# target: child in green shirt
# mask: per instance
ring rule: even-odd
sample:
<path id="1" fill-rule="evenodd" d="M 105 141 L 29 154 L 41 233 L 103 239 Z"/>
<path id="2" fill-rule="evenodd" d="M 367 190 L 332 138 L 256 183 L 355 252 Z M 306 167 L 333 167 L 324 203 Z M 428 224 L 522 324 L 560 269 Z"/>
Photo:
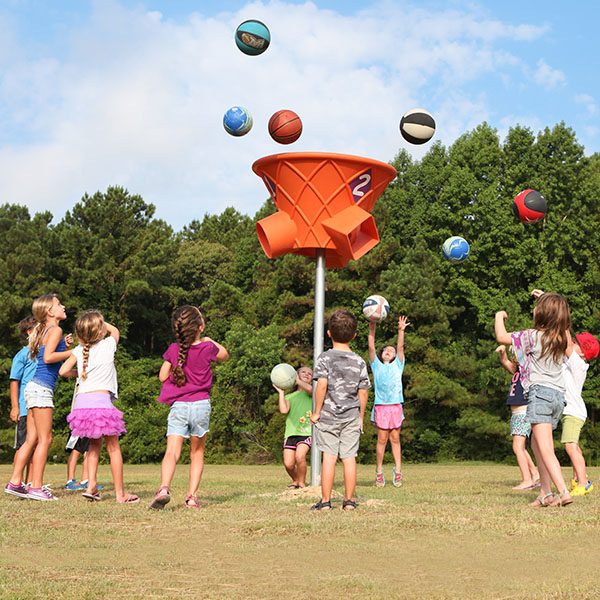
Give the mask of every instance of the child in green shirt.
<path id="1" fill-rule="evenodd" d="M 287 415 L 283 449 L 283 460 L 285 468 L 292 481 L 288 488 L 298 489 L 305 487 L 305 483 L 307 468 L 306 457 L 311 445 L 311 424 L 310 417 L 312 409 L 312 370 L 306 366 L 302 366 L 297 371 L 296 383 L 297 387 L 296 391 L 286 395 L 284 390 L 274 385 L 279 395 L 279 409 L 281 413 Z"/>

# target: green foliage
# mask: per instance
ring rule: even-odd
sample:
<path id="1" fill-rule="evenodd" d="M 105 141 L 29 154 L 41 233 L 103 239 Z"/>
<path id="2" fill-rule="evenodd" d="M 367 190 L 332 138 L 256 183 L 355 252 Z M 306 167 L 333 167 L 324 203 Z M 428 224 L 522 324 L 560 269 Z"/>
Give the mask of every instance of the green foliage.
<path id="1" fill-rule="evenodd" d="M 509 312 L 509 329 L 525 328 L 531 322 L 531 288 L 560 291 L 570 300 L 575 328 L 600 334 L 600 155 L 586 156 L 573 131 L 563 123 L 538 133 L 517 125 L 503 139 L 485 122 L 446 147 L 436 142 L 419 162 L 401 150 L 392 162 L 399 174 L 375 206 L 374 213 L 382 241 L 370 253 L 345 268 L 326 273 L 326 314 L 342 306 L 359 315 L 362 300 L 371 293 L 382 293 L 391 303 L 393 317 L 377 327 L 377 345 L 396 342 L 395 315 L 408 314 L 412 325 L 406 333 L 404 456 L 407 460 L 424 461 L 459 458 L 504 460 L 511 456 L 505 397 L 509 381 L 494 355 L 493 314 L 501 308 Z M 113 187 L 84 197 L 54 226 L 49 212 L 31 215 L 24 206 L 0 205 L 0 373 L 7 382 L 11 356 L 20 348 L 15 324 L 29 312 L 33 297 L 49 291 L 58 292 L 68 308 L 67 332 L 81 309 L 97 307 L 123 331 L 118 358 L 120 390 L 119 406 L 125 413 L 128 432 L 122 439 L 123 456 L 131 462 L 159 461 L 164 451 L 167 408 L 156 403 L 161 354 L 171 340 L 170 315 L 174 307 L 187 302 L 201 305 L 207 317 L 207 333 L 230 350 L 231 361 L 216 367 L 208 459 L 224 461 L 280 459 L 284 422 L 268 378 L 272 365 L 284 361 L 297 365 L 312 361 L 314 263 L 294 254 L 269 261 L 261 250 L 254 223 L 275 211 L 268 199 L 253 218 L 229 208 L 219 215 L 208 215 L 175 232 L 164 222 L 154 218 L 154 207 L 123 188 Z M 600 367 L 592 364 L 584 392 L 591 416 L 581 440 L 589 459 L 599 462 Z M 510 205 L 515 194 L 529 186 L 544 193 L 550 208 L 544 221 L 526 226 L 514 221 Z M 50 454 L 61 458 L 68 429 L 64 420 L 71 403 L 72 383 L 60 382 L 56 392 L 55 441 Z M 471 258 L 458 266 L 443 261 L 439 247 L 449 235 L 463 235 L 471 245 Z M 373 461 L 377 432 L 369 421 L 361 441 L 360 460 Z M 0 423 L 0 460 L 11 458 L 8 410 L 3 410 Z M 354 349 L 366 357 L 367 323 L 361 318 Z M 8 405 L 7 385 L 1 396 L 3 408 Z"/>

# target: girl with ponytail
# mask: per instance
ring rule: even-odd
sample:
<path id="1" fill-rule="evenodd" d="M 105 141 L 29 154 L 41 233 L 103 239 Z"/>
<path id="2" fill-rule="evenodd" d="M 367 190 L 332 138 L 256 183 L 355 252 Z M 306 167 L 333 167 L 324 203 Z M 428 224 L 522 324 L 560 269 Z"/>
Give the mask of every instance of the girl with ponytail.
<path id="1" fill-rule="evenodd" d="M 97 485 L 97 472 L 100 452 L 105 438 L 114 485 L 116 499 L 118 503 L 139 503 L 139 496 L 124 492 L 123 475 L 123 461 L 118 437 L 126 432 L 123 415 L 112 403 L 118 394 L 117 376 L 114 362 L 114 358 L 120 334 L 118 329 L 105 321 L 102 314 L 96 310 L 88 310 L 76 320 L 75 330 L 79 344 L 73 351 L 72 355 L 63 365 L 59 371 L 62 376 L 78 376 L 76 393 L 73 407 L 67 418 L 73 436 L 90 439 L 87 457 L 88 473 L 87 490 L 81 495 L 91 501 L 99 501 L 101 497 Z"/>
<path id="2" fill-rule="evenodd" d="M 149 508 L 162 509 L 170 500 L 170 487 L 181 452 L 184 439 L 190 438 L 190 468 L 188 489 L 184 505 L 189 508 L 199 508 L 197 494 L 203 470 L 206 435 L 208 433 L 211 408 L 210 397 L 213 376 L 212 371 L 212 362 L 225 362 L 230 356 L 224 347 L 210 338 L 204 336 L 205 322 L 201 311 L 195 306 L 185 305 L 176 309 L 172 316 L 172 326 L 176 341 L 168 347 L 163 356 L 164 361 L 159 374 L 159 379 L 163 383 L 158 401 L 170 405 L 167 434 L 167 446 L 161 469 L 161 485 Z"/>
<path id="3" fill-rule="evenodd" d="M 63 336 L 59 323 L 66 318 L 65 308 L 55 294 L 49 294 L 38 297 L 32 304 L 32 314 L 36 323 L 29 339 L 30 357 L 38 360 L 35 373 L 24 389 L 26 405 L 31 417 L 28 424 L 26 440 L 15 458 L 13 474 L 5 489 L 6 493 L 33 500 L 46 501 L 57 500 L 48 488 L 43 486 L 43 478 L 49 449 L 52 439 L 53 395 L 61 363 L 70 357 L 71 351 L 66 348 L 72 341 L 72 335 Z M 31 455 L 31 487 L 26 487 L 21 480 L 21 474 Z"/>

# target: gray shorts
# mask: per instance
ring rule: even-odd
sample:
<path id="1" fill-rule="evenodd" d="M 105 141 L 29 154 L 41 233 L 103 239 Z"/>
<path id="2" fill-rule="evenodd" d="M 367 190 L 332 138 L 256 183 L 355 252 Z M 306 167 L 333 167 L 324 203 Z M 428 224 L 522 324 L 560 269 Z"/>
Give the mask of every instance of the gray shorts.
<path id="1" fill-rule="evenodd" d="M 528 400 L 526 416 L 526 420 L 533 425 L 544 423 L 551 423 L 553 429 L 556 429 L 561 418 L 565 406 L 564 393 L 552 388 L 538 384 L 534 384 L 529 388 L 527 396 Z"/>
<path id="2" fill-rule="evenodd" d="M 338 456 L 342 459 L 357 457 L 361 432 L 361 423 L 359 418 L 354 420 L 346 422 L 324 423 L 320 421 L 315 424 L 314 429 L 313 438 L 316 442 L 317 448 L 327 454 Z"/>

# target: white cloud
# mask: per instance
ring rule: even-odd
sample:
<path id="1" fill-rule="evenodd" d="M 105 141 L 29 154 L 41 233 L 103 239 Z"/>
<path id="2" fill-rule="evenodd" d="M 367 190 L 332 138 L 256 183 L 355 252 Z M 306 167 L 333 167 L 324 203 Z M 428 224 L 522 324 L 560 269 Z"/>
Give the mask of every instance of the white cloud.
<path id="1" fill-rule="evenodd" d="M 566 79 L 565 75 L 561 70 L 552 68 L 541 58 L 537 63 L 537 67 L 533 75 L 534 81 L 540 85 L 548 89 L 555 88 L 566 83 Z"/>
<path id="2" fill-rule="evenodd" d="M 588 116 L 593 116 L 597 114 L 599 110 L 598 105 L 595 100 L 591 95 L 587 94 L 577 94 L 574 99 L 577 104 L 583 105 L 587 112 Z"/>
<path id="3" fill-rule="evenodd" d="M 528 41 L 544 35 L 546 26 L 510 25 L 474 12 L 444 11 L 438 13 L 392 2 L 374 5 L 353 16 L 343 16 L 308 3 L 299 6 L 276 1 L 266 4 L 254 2 L 240 10 L 208 18 L 196 13 L 177 23 L 154 11 L 125 8 L 117 2 L 97 2 L 89 22 L 72 35 L 66 60 L 43 56 L 35 60 L 19 59 L 6 68 L 0 83 L 0 102 L 4 114 L 0 126 L 0 202 L 24 203 L 34 210 L 51 210 L 58 218 L 86 192 L 92 193 L 111 184 L 122 185 L 157 205 L 159 215 L 178 227 L 208 212 L 219 212 L 232 205 L 242 212 L 253 214 L 268 194 L 250 167 L 260 156 L 285 151 L 330 151 L 364 155 L 388 162 L 402 146 L 419 156 L 427 149 L 408 146 L 399 135 L 398 124 L 403 111 L 422 105 L 433 113 L 439 126 L 435 138 L 448 142 L 490 116 L 485 94 L 467 92 L 463 86 L 488 74 L 509 70 L 522 61 L 500 45 L 503 40 Z M 273 44 L 263 56 L 243 56 L 232 41 L 235 27 L 246 18 L 258 18 L 270 26 Z M 304 134 L 293 146 L 283 147 L 271 140 L 265 128 L 271 114 L 282 107 L 298 111 L 304 123 Z M 229 137 L 222 128 L 222 114 L 232 105 L 244 105 L 253 113 L 255 128 L 244 138 Z M 540 61 L 537 72 L 549 86 L 564 82 L 564 75 Z"/>

